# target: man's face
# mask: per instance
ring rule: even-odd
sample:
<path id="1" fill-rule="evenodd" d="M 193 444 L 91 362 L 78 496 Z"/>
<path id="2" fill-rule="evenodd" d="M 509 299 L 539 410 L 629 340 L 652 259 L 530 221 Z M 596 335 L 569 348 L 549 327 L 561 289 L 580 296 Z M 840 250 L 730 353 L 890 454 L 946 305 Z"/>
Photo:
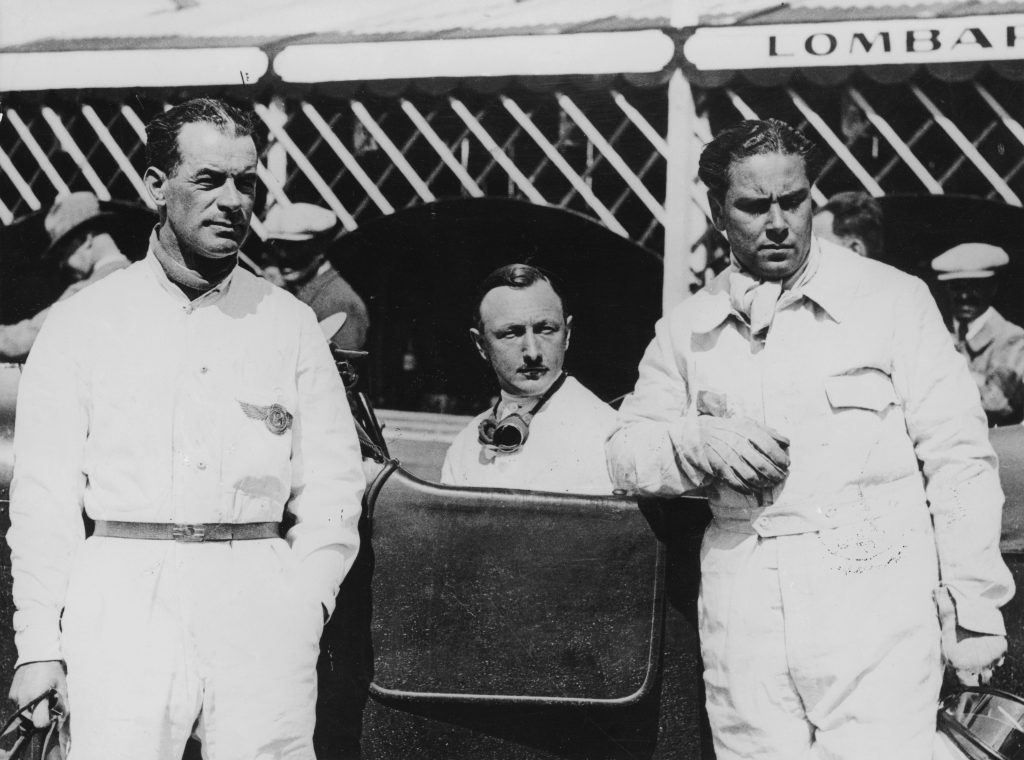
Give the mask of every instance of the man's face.
<path id="1" fill-rule="evenodd" d="M 560 374 L 569 342 L 571 320 L 564 317 L 562 303 L 548 282 L 540 280 L 525 288 L 498 287 L 486 293 L 480 305 L 481 328 L 470 331 L 479 352 L 493 367 L 502 390 L 514 396 L 533 396 L 543 393 Z"/>
<path id="2" fill-rule="evenodd" d="M 322 252 L 324 245 L 317 238 L 305 241 L 272 240 L 264 242 L 264 257 L 269 263 L 264 269 L 265 273 L 275 274 L 279 281 L 274 283 L 284 287 L 299 287 L 311 279 L 324 260 Z"/>
<path id="3" fill-rule="evenodd" d="M 182 250 L 212 259 L 220 259 L 235 255 L 247 233 L 255 199 L 257 153 L 251 137 L 236 137 L 225 133 L 212 124 L 201 122 L 184 125 L 177 137 L 181 162 L 170 176 L 151 168 L 147 174 L 155 173 L 162 191 L 156 197 L 166 211 L 166 223 L 171 228 Z"/>
<path id="4" fill-rule="evenodd" d="M 65 267 L 72 275 L 76 279 L 84 279 L 90 274 L 93 267 L 93 259 L 91 252 L 92 239 L 91 235 L 85 242 L 77 246 L 71 254 L 66 260 Z"/>
<path id="5" fill-rule="evenodd" d="M 801 156 L 771 153 L 752 156 L 733 163 L 729 172 L 729 186 L 723 199 L 709 198 L 715 226 L 727 236 L 732 251 L 741 264 L 756 277 L 772 280 L 786 279 L 802 267 L 809 253 L 812 215 L 811 188 Z"/>
<path id="6" fill-rule="evenodd" d="M 953 316 L 958 322 L 969 323 L 976 319 L 990 307 L 995 294 L 996 287 L 994 278 L 972 278 L 954 279 L 945 281 L 950 293 Z"/>
<path id="7" fill-rule="evenodd" d="M 94 266 L 95 260 L 93 253 L 93 234 L 89 231 L 73 237 L 62 250 L 70 252 L 65 256 L 59 256 L 63 261 L 62 267 L 73 279 L 78 280 L 84 279 L 90 275 Z"/>

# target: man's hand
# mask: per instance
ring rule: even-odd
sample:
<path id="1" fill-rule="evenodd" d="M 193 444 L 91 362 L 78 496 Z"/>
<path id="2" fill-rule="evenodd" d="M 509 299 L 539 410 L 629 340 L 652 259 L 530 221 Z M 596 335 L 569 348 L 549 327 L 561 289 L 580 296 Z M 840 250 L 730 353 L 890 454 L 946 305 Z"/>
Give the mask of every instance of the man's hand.
<path id="1" fill-rule="evenodd" d="M 752 493 L 780 482 L 786 477 L 790 462 L 787 450 L 790 442 L 786 437 L 749 418 L 723 417 L 700 415 L 697 419 L 704 454 L 710 469 L 708 474 L 728 484 L 730 488 L 743 493 Z"/>
<path id="2" fill-rule="evenodd" d="M 997 368 L 989 373 L 985 378 L 980 390 L 983 407 L 995 424 L 1008 424 L 1019 419 L 1020 410 L 1024 407 L 1024 385 L 1016 373 L 1007 368 Z"/>
<path id="3" fill-rule="evenodd" d="M 957 624 L 954 604 L 947 589 L 939 587 L 934 594 L 939 613 L 941 629 L 941 647 L 943 656 L 948 666 L 955 671 L 957 677 L 961 684 L 968 686 L 986 685 L 990 681 L 996 667 L 1001 665 L 1007 649 L 1007 642 L 1004 636 L 977 633 L 963 628 Z"/>
<path id="4" fill-rule="evenodd" d="M 41 661 L 23 664 L 16 669 L 9 694 L 9 699 L 19 707 L 23 706 L 49 689 L 55 688 L 59 696 L 58 704 L 64 713 L 68 715 L 66 677 L 62 661 Z M 40 729 L 50 724 L 49 703 L 43 702 L 37 706 L 32 715 L 33 724 Z"/>

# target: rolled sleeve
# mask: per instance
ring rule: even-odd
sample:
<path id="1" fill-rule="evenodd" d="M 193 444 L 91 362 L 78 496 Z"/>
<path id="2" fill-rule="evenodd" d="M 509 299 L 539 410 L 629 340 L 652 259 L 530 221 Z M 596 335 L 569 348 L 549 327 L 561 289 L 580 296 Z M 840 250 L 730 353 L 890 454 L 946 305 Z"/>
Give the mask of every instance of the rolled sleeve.
<path id="1" fill-rule="evenodd" d="M 332 614 L 339 586 L 354 561 L 359 547 L 358 526 L 365 483 L 359 445 L 344 388 L 312 312 L 306 310 L 301 329 L 297 373 L 298 403 L 293 429 L 292 470 L 292 494 L 287 507 L 297 520 L 286 537 L 298 559 L 300 579 Z"/>
<path id="2" fill-rule="evenodd" d="M 11 527 L 6 536 L 11 549 L 15 639 L 18 651 L 18 665 L 28 662 L 61 659 L 59 622 L 74 556 L 84 540 L 82 500 L 86 477 L 83 471 L 83 455 L 88 428 L 88 411 L 84 393 L 85 378 L 75 353 L 81 345 L 73 320 L 65 319 L 59 307 L 55 307 L 38 337 L 19 384 L 16 431 L 14 436 L 15 468 L 11 488 Z"/>
<path id="3" fill-rule="evenodd" d="M 689 385 L 684 362 L 676 360 L 677 352 L 673 339 L 670 318 L 658 321 L 654 339 L 648 347 L 639 367 L 639 375 L 635 390 L 622 402 L 616 425 L 606 444 L 609 472 L 616 488 L 647 495 L 676 495 L 695 490 L 703 485 L 706 477 L 698 465 L 703 458 L 695 417 L 688 414 L 690 398 Z"/>
<path id="4" fill-rule="evenodd" d="M 999 550 L 1003 499 L 995 453 L 989 441 L 986 418 L 980 403 L 978 391 L 963 358 L 955 351 L 937 308 L 925 284 L 915 280 L 911 298 L 906 299 L 895 319 L 896 338 L 893 380 L 904 402 L 908 430 L 925 478 L 926 493 L 934 525 L 941 585 L 949 589 L 956 604 L 959 626 L 978 633 L 1006 635 L 999 608 L 1013 596 L 1014 582 Z"/>

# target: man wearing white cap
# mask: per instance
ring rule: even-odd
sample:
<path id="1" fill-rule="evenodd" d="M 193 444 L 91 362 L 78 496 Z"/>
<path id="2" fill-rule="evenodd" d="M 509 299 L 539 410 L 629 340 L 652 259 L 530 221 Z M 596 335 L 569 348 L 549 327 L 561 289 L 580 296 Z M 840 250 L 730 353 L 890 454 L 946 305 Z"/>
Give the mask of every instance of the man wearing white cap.
<path id="1" fill-rule="evenodd" d="M 1010 261 L 1003 249 L 986 243 L 963 243 L 952 248 L 932 260 L 932 268 L 939 273 L 938 279 L 944 282 L 950 295 L 952 310 L 951 330 L 957 349 L 967 360 L 980 392 L 983 405 L 991 426 L 1021 423 L 1024 415 L 1024 329 L 1007 321 L 991 306 L 997 287 L 995 272 Z"/>
<path id="2" fill-rule="evenodd" d="M 114 215 L 102 210 L 97 196 L 87 190 L 58 197 L 44 219 L 44 227 L 51 242 L 43 258 L 58 262 L 75 280 L 56 300 L 62 301 L 105 276 L 130 264 L 129 259 L 122 254 L 110 232 Z M 49 312 L 48 306 L 31 317 L 16 323 L 0 326 L 0 361 L 21 362 L 25 360 Z"/>
<path id="3" fill-rule="evenodd" d="M 369 324 L 368 312 L 364 302 L 325 257 L 324 250 L 337 224 L 337 217 L 329 210 L 310 203 L 295 203 L 288 205 L 276 204 L 268 211 L 264 223 L 267 236 L 264 273 L 272 282 L 288 290 L 314 310 L 326 337 L 343 349 L 361 349 L 365 343 Z"/>

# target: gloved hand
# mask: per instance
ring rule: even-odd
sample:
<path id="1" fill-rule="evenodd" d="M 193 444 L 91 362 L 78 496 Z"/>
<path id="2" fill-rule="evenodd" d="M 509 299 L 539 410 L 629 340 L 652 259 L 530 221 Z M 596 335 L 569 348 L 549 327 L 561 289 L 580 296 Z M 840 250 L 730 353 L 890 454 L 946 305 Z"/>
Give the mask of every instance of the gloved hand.
<path id="1" fill-rule="evenodd" d="M 934 595 L 939 614 L 941 630 L 941 650 L 946 664 L 954 670 L 961 684 L 969 686 L 985 685 L 989 682 L 996 667 L 1002 665 L 1007 648 L 1007 642 L 1004 636 L 977 633 L 964 629 L 957 624 L 955 606 L 947 588 L 940 587 L 935 590 Z"/>
<path id="2" fill-rule="evenodd" d="M 1022 398 L 1022 385 L 1017 375 L 1011 370 L 1004 368 L 997 368 L 986 376 L 980 390 L 983 407 L 990 418 L 990 424 L 1011 424 L 1020 420 L 1020 411 L 1024 405 L 1024 398 Z"/>
<path id="3" fill-rule="evenodd" d="M 780 482 L 786 477 L 790 463 L 788 453 L 789 440 L 784 436 L 749 418 L 699 415 L 697 421 L 703 452 L 707 462 L 706 473 L 717 479 L 725 482 L 730 488 L 743 493 L 752 493 Z"/>

